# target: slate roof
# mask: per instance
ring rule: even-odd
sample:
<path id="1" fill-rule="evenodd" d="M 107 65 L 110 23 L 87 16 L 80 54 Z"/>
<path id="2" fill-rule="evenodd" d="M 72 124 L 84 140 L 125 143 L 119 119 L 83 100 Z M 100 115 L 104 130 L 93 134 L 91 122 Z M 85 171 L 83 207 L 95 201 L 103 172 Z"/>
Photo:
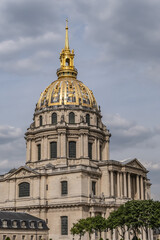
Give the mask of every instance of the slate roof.
<path id="1" fill-rule="evenodd" d="M 0 211 L 0 229 L 5 229 L 3 228 L 10 229 L 20 229 L 31 230 L 29 229 L 36 230 L 48 230 L 48 229 L 47 225 L 45 221 L 39 218 L 33 216 L 29 214 L 21 212 L 16 212 Z M 4 221 L 6 221 L 6 224 L 4 224 Z"/>

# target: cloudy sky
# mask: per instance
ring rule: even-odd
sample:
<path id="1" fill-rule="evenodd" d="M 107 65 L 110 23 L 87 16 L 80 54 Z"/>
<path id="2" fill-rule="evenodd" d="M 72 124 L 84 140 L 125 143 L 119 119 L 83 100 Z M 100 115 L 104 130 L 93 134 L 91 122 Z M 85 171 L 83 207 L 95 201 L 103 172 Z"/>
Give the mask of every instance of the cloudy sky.
<path id="1" fill-rule="evenodd" d="M 78 78 L 82 81 L 93 91 L 98 103 L 101 107 L 104 122 L 112 133 L 111 144 L 111 159 L 119 160 L 137 157 L 147 168 L 150 172 L 148 176 L 152 183 L 152 198 L 160 199 L 160 126 L 160 18 L 160 0 L 98 0 L 33 0 L 0 0 L 0 7 L 0 173 L 3 173 L 13 167 L 17 167 L 25 163 L 25 148 L 24 133 L 32 121 L 35 106 L 41 93 L 52 81 L 56 80 L 56 70 L 59 66 L 59 53 L 64 46 L 65 30 L 65 20 L 68 16 L 69 24 L 69 37 L 70 47 L 75 49 L 75 65 L 79 72 Z"/>

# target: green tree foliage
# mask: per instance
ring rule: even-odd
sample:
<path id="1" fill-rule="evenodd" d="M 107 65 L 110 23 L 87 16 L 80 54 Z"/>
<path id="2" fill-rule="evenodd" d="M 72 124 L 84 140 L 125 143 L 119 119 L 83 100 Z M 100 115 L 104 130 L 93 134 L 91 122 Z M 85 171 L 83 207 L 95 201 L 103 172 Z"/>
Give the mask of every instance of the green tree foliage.
<path id="1" fill-rule="evenodd" d="M 119 207 L 116 211 L 112 212 L 107 220 L 107 225 L 110 230 L 117 229 L 118 232 L 122 239 L 125 239 L 125 233 L 126 229 L 128 232 L 128 229 L 133 236 L 133 239 L 137 239 L 138 234 L 140 234 L 142 229 L 144 229 L 146 233 L 146 239 L 148 240 L 148 232 L 149 228 L 154 229 L 160 227 L 160 202 L 151 200 L 132 200 Z"/>
<path id="2" fill-rule="evenodd" d="M 115 228 L 118 232 L 118 233 L 121 237 L 121 239 L 124 239 L 125 237 L 125 232 L 127 231 L 126 222 L 125 207 L 126 206 L 122 205 L 118 208 L 118 210 L 111 212 L 111 213 L 106 222 L 107 226 L 107 228 L 109 228 L 112 232 Z"/>
<path id="3" fill-rule="evenodd" d="M 107 224 L 106 219 L 99 215 L 96 216 L 91 218 L 92 224 L 94 230 L 99 232 L 100 236 L 100 240 L 101 238 L 101 233 L 106 230 L 107 226 Z"/>
<path id="4" fill-rule="evenodd" d="M 10 240 L 9 236 L 8 238 L 7 236 L 6 240 Z"/>
<path id="5" fill-rule="evenodd" d="M 116 229 L 122 240 L 124 240 L 126 231 L 129 231 L 133 239 L 138 239 L 138 236 L 141 232 L 143 228 L 146 233 L 146 240 L 148 240 L 148 229 L 155 229 L 160 227 L 160 202 L 151 200 L 132 200 L 122 205 L 115 211 L 111 212 L 110 216 L 106 219 L 98 215 L 94 217 L 89 217 L 85 219 L 81 219 L 76 223 L 75 223 L 71 229 L 71 233 L 74 235 L 79 235 L 80 239 L 87 232 L 89 235 L 89 239 L 91 239 L 91 235 L 94 231 L 98 231 L 100 235 L 101 240 L 101 233 L 107 229 L 111 230 L 112 233 L 114 229 Z"/>
<path id="6" fill-rule="evenodd" d="M 75 235 L 79 235 L 79 236 L 81 240 L 82 235 L 83 237 L 86 231 L 85 230 L 85 224 L 86 220 L 84 219 L 80 219 L 78 222 L 73 224 L 73 226 L 70 231 L 73 236 Z"/>
<path id="7" fill-rule="evenodd" d="M 94 231 L 98 231 L 100 234 L 100 239 L 101 237 L 101 232 L 105 230 L 107 226 L 106 223 L 106 219 L 102 217 L 99 215 L 95 216 L 97 217 L 89 217 L 85 219 L 80 219 L 77 223 L 73 224 L 73 226 L 70 231 L 74 235 L 79 235 L 81 240 L 81 237 L 87 232 L 89 235 L 89 239 L 91 239 L 91 235 Z"/>

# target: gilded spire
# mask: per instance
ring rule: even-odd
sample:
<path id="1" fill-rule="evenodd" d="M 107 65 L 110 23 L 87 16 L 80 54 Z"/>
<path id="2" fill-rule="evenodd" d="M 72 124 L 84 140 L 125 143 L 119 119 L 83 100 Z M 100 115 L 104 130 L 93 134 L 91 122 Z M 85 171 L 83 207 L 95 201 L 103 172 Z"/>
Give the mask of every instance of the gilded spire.
<path id="1" fill-rule="evenodd" d="M 65 27 L 66 31 L 65 44 L 65 48 L 63 49 L 68 50 L 69 50 L 69 45 L 68 32 L 68 19 L 66 19 L 66 29 Z"/>
<path id="2" fill-rule="evenodd" d="M 61 68 L 57 69 L 57 74 L 58 78 L 62 78 L 67 76 L 68 77 L 76 79 L 77 73 L 78 73 L 76 68 L 74 66 L 74 50 L 70 51 L 69 47 L 68 30 L 68 19 L 66 19 L 66 28 L 65 44 L 65 48 L 63 49 L 62 50 L 60 54 L 60 67 Z"/>

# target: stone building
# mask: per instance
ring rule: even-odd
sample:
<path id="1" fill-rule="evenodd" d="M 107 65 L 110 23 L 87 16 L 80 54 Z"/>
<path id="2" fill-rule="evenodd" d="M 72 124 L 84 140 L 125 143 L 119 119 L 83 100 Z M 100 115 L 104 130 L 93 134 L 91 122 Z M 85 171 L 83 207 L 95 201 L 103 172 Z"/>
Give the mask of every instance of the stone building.
<path id="1" fill-rule="evenodd" d="M 23 211 L 43 219 L 48 223 L 49 231 L 49 238 L 56 240 L 59 239 L 72 239 L 70 232 L 71 225 L 79 219 L 100 214 L 104 217 L 108 217 L 109 213 L 126 201 L 133 199 L 150 199 L 150 183 L 147 177 L 147 169 L 136 159 L 132 159 L 122 162 L 109 159 L 109 147 L 111 134 L 102 121 L 101 111 L 97 104 L 92 91 L 77 79 L 77 70 L 74 66 L 74 50 L 70 51 L 68 37 L 68 27 L 66 24 L 66 32 L 65 45 L 60 54 L 60 67 L 57 71 L 57 75 L 58 79 L 50 84 L 42 93 L 36 107 L 34 114 L 34 121 L 27 130 L 25 135 L 27 150 L 25 166 L 15 169 L 0 177 L 0 191 L 4 193 L 0 197 L 0 210 L 7 211 Z M 109 231 L 105 236 L 109 238 L 118 239 L 115 232 L 112 237 Z"/>
<path id="2" fill-rule="evenodd" d="M 0 239 L 2 240 L 6 240 L 7 236 L 8 237 L 12 240 L 47 240 L 48 238 L 48 228 L 45 221 L 36 217 L 33 216 L 26 213 L 1 211 L 0 214 Z"/>

